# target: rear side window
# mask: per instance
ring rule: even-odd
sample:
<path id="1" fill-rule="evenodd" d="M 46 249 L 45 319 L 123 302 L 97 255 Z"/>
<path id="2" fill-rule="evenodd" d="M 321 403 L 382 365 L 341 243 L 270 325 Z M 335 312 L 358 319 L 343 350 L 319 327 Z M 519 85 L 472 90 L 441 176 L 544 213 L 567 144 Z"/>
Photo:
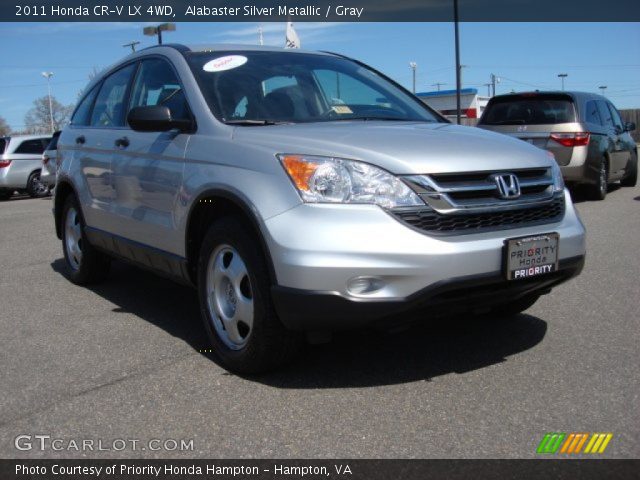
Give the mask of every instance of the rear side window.
<path id="1" fill-rule="evenodd" d="M 9 143 L 10 138 L 0 138 L 0 155 L 4 153 Z"/>
<path id="2" fill-rule="evenodd" d="M 136 68 L 136 64 L 130 64 L 107 77 L 102 84 L 94 105 L 91 117 L 91 126 L 102 127 L 119 127 L 124 126 L 125 122 L 124 120 L 126 107 L 125 103 L 129 84 L 132 76 Z"/>
<path id="3" fill-rule="evenodd" d="M 585 114 L 585 121 L 593 124 L 602 125 L 603 123 L 597 105 L 595 101 L 587 101 L 585 108 L 586 109 Z"/>
<path id="4" fill-rule="evenodd" d="M 573 103 L 569 97 L 561 95 L 534 95 L 530 96 L 511 96 L 492 99 L 486 108 L 480 123 L 494 125 L 551 124 L 575 122 L 575 111 Z"/>
<path id="5" fill-rule="evenodd" d="M 82 100 L 76 109 L 71 120 L 71 125 L 80 126 L 84 126 L 89 125 L 90 121 L 91 110 L 98 91 L 99 86 L 95 86 Z"/>
<path id="6" fill-rule="evenodd" d="M 19 154 L 42 154 L 44 151 L 45 145 L 41 139 L 33 139 L 29 140 L 24 140 L 16 149 L 14 153 Z"/>

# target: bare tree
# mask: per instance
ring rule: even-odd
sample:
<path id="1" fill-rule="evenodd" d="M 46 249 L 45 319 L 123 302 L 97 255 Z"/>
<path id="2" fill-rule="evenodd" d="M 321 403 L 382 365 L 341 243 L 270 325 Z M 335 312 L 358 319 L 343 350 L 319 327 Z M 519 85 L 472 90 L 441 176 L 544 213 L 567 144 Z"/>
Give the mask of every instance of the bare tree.
<path id="1" fill-rule="evenodd" d="M 2 117 L 0 117 L 0 137 L 9 135 L 11 133 L 11 129 L 9 125 L 6 120 Z"/>
<path id="2" fill-rule="evenodd" d="M 34 105 L 27 113 L 24 118 L 25 128 L 29 133 L 49 133 L 51 129 L 51 123 L 49 109 L 49 100 L 47 95 L 34 100 Z M 51 102 L 54 129 L 59 130 L 68 122 L 73 110 L 73 106 L 69 105 L 65 106 L 52 97 Z"/>

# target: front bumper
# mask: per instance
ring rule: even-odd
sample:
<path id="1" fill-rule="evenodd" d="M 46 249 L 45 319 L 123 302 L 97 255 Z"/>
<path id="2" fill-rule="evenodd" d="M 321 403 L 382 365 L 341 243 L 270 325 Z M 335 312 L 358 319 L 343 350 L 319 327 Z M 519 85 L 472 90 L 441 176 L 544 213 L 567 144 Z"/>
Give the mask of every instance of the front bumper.
<path id="1" fill-rule="evenodd" d="M 585 230 L 571 202 L 569 193 L 565 192 L 566 207 L 564 217 L 555 223 L 479 233 L 445 236 L 430 236 L 406 226 L 378 207 L 371 205 L 353 205 L 303 204 L 267 220 L 265 236 L 271 255 L 278 285 L 273 292 L 276 308 L 284 323 L 296 328 L 314 328 L 337 321 L 341 327 L 358 326 L 360 315 L 366 324 L 388 307 L 393 311 L 401 311 L 418 303 L 429 303 L 433 294 L 444 285 L 464 285 L 468 279 L 500 284 L 504 239 L 557 231 L 560 237 L 559 257 L 564 272 L 550 284 L 536 285 L 544 290 L 579 273 L 580 268 L 570 267 L 585 256 Z M 384 286 L 370 294 L 354 294 L 347 288 L 351 279 L 363 276 L 376 278 Z M 318 304 L 335 306 L 329 316 Z M 308 325 L 296 327 L 297 319 L 307 318 Z M 320 300 L 311 304 L 304 298 L 319 296 Z M 317 322 L 312 319 L 314 311 L 323 312 Z M 350 312 L 344 318 L 336 314 L 340 311 Z"/>
<path id="2" fill-rule="evenodd" d="M 278 286 L 272 287 L 272 296 L 276 310 L 283 324 L 291 330 L 306 331 L 335 330 L 363 327 L 368 325 L 389 326 L 396 326 L 413 320 L 412 316 L 406 319 L 391 318 L 404 313 L 423 312 L 426 319 L 453 314 L 482 312 L 492 307 L 530 295 L 539 295 L 547 293 L 554 287 L 578 275 L 583 269 L 585 256 L 561 260 L 558 270 L 548 275 L 515 281 L 506 281 L 501 272 L 470 276 L 440 281 L 406 298 L 388 301 L 375 301 L 359 299 L 351 299 L 325 292 L 316 292 Z"/>

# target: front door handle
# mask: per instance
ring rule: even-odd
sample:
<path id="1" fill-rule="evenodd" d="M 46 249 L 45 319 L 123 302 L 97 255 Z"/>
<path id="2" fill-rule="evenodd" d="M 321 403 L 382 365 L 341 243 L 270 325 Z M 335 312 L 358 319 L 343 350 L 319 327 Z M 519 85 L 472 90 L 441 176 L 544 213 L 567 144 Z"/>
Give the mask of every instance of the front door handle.
<path id="1" fill-rule="evenodd" d="M 114 142 L 116 147 L 124 148 L 128 147 L 130 143 L 128 138 L 125 136 L 115 140 L 115 142 Z"/>
<path id="2" fill-rule="evenodd" d="M 81 135 L 77 137 L 75 141 L 77 143 L 75 144 L 81 145 L 85 144 L 86 140 L 84 135 Z"/>

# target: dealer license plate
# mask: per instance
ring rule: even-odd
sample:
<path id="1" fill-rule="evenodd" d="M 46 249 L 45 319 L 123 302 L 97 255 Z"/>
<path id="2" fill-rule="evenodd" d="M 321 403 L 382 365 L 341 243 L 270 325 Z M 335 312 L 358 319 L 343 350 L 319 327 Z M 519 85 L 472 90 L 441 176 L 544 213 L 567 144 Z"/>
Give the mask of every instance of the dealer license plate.
<path id="1" fill-rule="evenodd" d="M 505 265 L 504 269 L 507 280 L 517 280 L 547 274 L 556 271 L 558 267 L 558 256 L 559 236 L 556 232 L 506 240 Z"/>

